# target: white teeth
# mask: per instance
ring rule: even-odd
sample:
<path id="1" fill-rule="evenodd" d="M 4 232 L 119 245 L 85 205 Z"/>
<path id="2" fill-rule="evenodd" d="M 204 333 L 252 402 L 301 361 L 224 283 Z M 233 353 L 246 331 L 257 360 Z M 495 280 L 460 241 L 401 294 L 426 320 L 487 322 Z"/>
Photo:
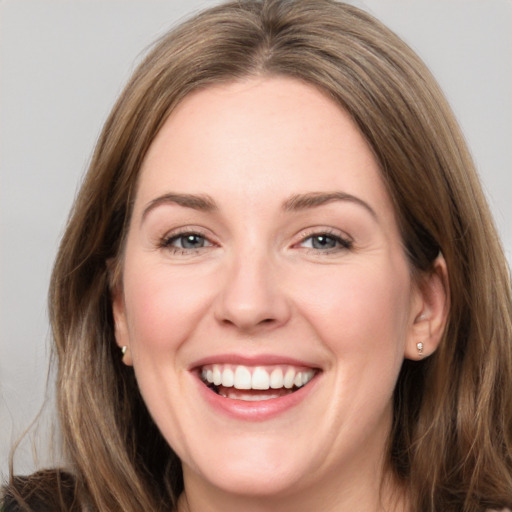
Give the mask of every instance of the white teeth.
<path id="1" fill-rule="evenodd" d="M 265 390 L 269 389 L 270 385 L 270 379 L 269 375 L 265 369 L 257 367 L 254 371 L 252 375 L 252 389 Z"/>
<path id="2" fill-rule="evenodd" d="M 284 377 L 284 387 L 290 390 L 293 386 L 295 377 L 295 371 L 291 368 L 289 368 L 286 373 Z"/>
<path id="3" fill-rule="evenodd" d="M 314 376 L 314 372 L 313 370 L 309 370 L 303 373 L 302 374 L 302 386 L 306 385 L 313 377 Z"/>
<path id="4" fill-rule="evenodd" d="M 267 398 L 259 396 L 253 395 L 255 396 L 247 396 L 242 399 L 245 401 L 260 401 L 272 398 L 272 397 Z"/>
<path id="5" fill-rule="evenodd" d="M 229 387 L 233 387 L 234 385 L 234 375 L 233 371 L 229 368 L 226 368 L 222 373 L 222 383 L 221 381 L 222 386 Z"/>
<path id="6" fill-rule="evenodd" d="M 283 387 L 283 373 L 281 369 L 282 368 L 277 368 L 272 371 L 272 372 L 270 376 L 270 388 L 275 389 L 279 389 Z"/>
<path id="7" fill-rule="evenodd" d="M 252 384 L 251 373 L 246 367 L 242 366 L 238 366 L 235 371 L 234 380 L 234 386 L 236 389 L 240 389 L 244 390 L 251 389 Z"/>
<path id="8" fill-rule="evenodd" d="M 300 370 L 294 367 L 288 366 L 283 367 L 279 366 L 267 368 L 263 367 L 248 367 L 241 365 L 236 366 L 230 365 L 215 364 L 211 366 L 205 366 L 201 371 L 201 377 L 206 383 L 227 388 L 234 388 L 240 390 L 246 390 L 291 389 L 294 387 L 301 387 L 305 385 L 312 379 L 315 374 L 315 370 L 311 369 L 305 370 Z"/>
<path id="9" fill-rule="evenodd" d="M 218 365 L 214 365 L 213 370 L 213 384 L 217 386 L 221 384 L 222 382 L 222 376 L 220 367 Z"/>

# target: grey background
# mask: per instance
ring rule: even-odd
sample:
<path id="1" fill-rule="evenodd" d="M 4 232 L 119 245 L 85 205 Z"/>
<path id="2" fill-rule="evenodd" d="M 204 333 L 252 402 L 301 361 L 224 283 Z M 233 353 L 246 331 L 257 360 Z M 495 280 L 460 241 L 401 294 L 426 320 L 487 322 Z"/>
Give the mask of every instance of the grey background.
<path id="1" fill-rule="evenodd" d="M 0 475 L 6 475 L 9 448 L 46 402 L 40 428 L 22 444 L 17 460 L 17 472 L 27 472 L 33 469 L 31 440 L 39 440 L 41 465 L 51 464 L 47 440 L 52 416 L 52 391 L 45 393 L 49 348 L 46 295 L 52 262 L 78 184 L 85 170 L 103 121 L 126 80 L 150 43 L 183 16 L 217 2 L 210 0 L 60 0 L 0 0 Z M 474 155 L 510 261 L 512 253 L 512 200 L 512 2 L 508 0 L 367 0 L 352 2 L 379 17 L 407 41 L 428 64 L 440 82 L 454 109 Z"/>

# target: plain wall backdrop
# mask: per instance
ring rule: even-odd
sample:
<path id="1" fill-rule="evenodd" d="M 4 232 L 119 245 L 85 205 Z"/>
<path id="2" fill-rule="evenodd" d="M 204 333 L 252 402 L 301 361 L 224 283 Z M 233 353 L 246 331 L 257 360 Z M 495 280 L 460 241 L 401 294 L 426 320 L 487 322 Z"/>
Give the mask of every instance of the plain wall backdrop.
<path id="1" fill-rule="evenodd" d="M 44 400 L 50 341 L 47 318 L 46 297 L 52 263 L 78 184 L 86 169 L 95 141 L 111 106 L 148 45 L 176 22 L 203 7 L 218 3 L 212 0 L 0 0 L 0 477 L 6 475 L 9 448 L 38 412 Z M 510 261 L 512 257 L 512 2 L 508 0 L 366 0 L 350 2 L 366 9 L 386 23 L 408 42 L 428 64 L 444 90 L 462 127 L 475 159 Z M 17 470 L 22 473 L 34 470 L 29 443 L 25 443 L 19 453 Z M 51 463 L 46 455 L 48 426 L 44 423 L 38 433 L 42 448 L 41 464 Z M 52 417 L 52 390 L 50 386 L 47 402 L 48 416 Z"/>

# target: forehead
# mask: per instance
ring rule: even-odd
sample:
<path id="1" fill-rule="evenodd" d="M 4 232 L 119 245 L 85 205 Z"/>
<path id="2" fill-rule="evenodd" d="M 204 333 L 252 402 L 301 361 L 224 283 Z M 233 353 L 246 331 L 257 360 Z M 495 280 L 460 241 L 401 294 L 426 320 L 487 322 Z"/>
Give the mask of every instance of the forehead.
<path id="1" fill-rule="evenodd" d="M 167 120 L 151 145 L 142 165 L 137 202 L 150 201 L 155 194 L 170 191 L 182 193 L 205 193 L 220 197 L 239 198 L 243 206 L 262 198 L 268 200 L 279 195 L 340 189 L 347 193 L 366 197 L 389 208 L 390 202 L 382 181 L 378 164 L 371 150 L 350 116 L 325 94 L 314 87 L 294 79 L 280 78 L 256 78 L 209 87 L 192 93 L 181 102 Z"/>

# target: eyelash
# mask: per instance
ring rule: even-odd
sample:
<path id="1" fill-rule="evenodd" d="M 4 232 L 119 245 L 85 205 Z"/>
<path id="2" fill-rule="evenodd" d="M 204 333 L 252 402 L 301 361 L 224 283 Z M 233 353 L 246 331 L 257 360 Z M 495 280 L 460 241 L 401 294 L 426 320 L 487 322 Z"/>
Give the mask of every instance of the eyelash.
<path id="1" fill-rule="evenodd" d="M 160 240 L 159 247 L 170 251 L 174 254 L 181 255 L 190 255 L 216 245 L 208 239 L 204 234 L 198 231 L 185 229 L 185 230 L 165 236 Z M 336 247 L 330 247 L 326 249 L 320 249 L 317 247 L 303 247 L 303 248 L 316 254 L 320 253 L 329 254 L 345 250 L 349 250 L 353 248 L 353 241 L 329 230 L 321 230 L 317 231 L 311 231 L 303 234 L 299 242 L 293 246 L 300 246 L 310 239 L 314 245 L 314 239 L 325 239 L 333 241 Z M 204 245 L 194 248 L 180 247 L 172 246 L 177 241 L 184 240 L 188 237 L 195 237 L 203 240 Z"/>
<path id="2" fill-rule="evenodd" d="M 174 254 L 181 255 L 188 255 L 193 254 L 200 250 L 205 249 L 214 245 L 203 233 L 193 230 L 184 230 L 182 231 L 173 233 L 165 236 L 160 240 L 159 247 L 170 251 Z M 175 242 L 181 239 L 182 241 L 188 237 L 195 237 L 203 240 L 208 245 L 204 245 L 198 248 L 177 247 L 172 245 Z"/>
<path id="3" fill-rule="evenodd" d="M 299 246 L 309 240 L 313 240 L 322 238 L 332 240 L 337 246 L 325 249 L 321 249 L 313 247 L 305 247 L 306 250 L 316 253 L 325 253 L 330 254 L 345 250 L 349 250 L 353 248 L 353 241 L 340 235 L 339 234 L 329 230 L 322 230 L 318 231 L 314 231 L 305 233 L 298 244 Z"/>

